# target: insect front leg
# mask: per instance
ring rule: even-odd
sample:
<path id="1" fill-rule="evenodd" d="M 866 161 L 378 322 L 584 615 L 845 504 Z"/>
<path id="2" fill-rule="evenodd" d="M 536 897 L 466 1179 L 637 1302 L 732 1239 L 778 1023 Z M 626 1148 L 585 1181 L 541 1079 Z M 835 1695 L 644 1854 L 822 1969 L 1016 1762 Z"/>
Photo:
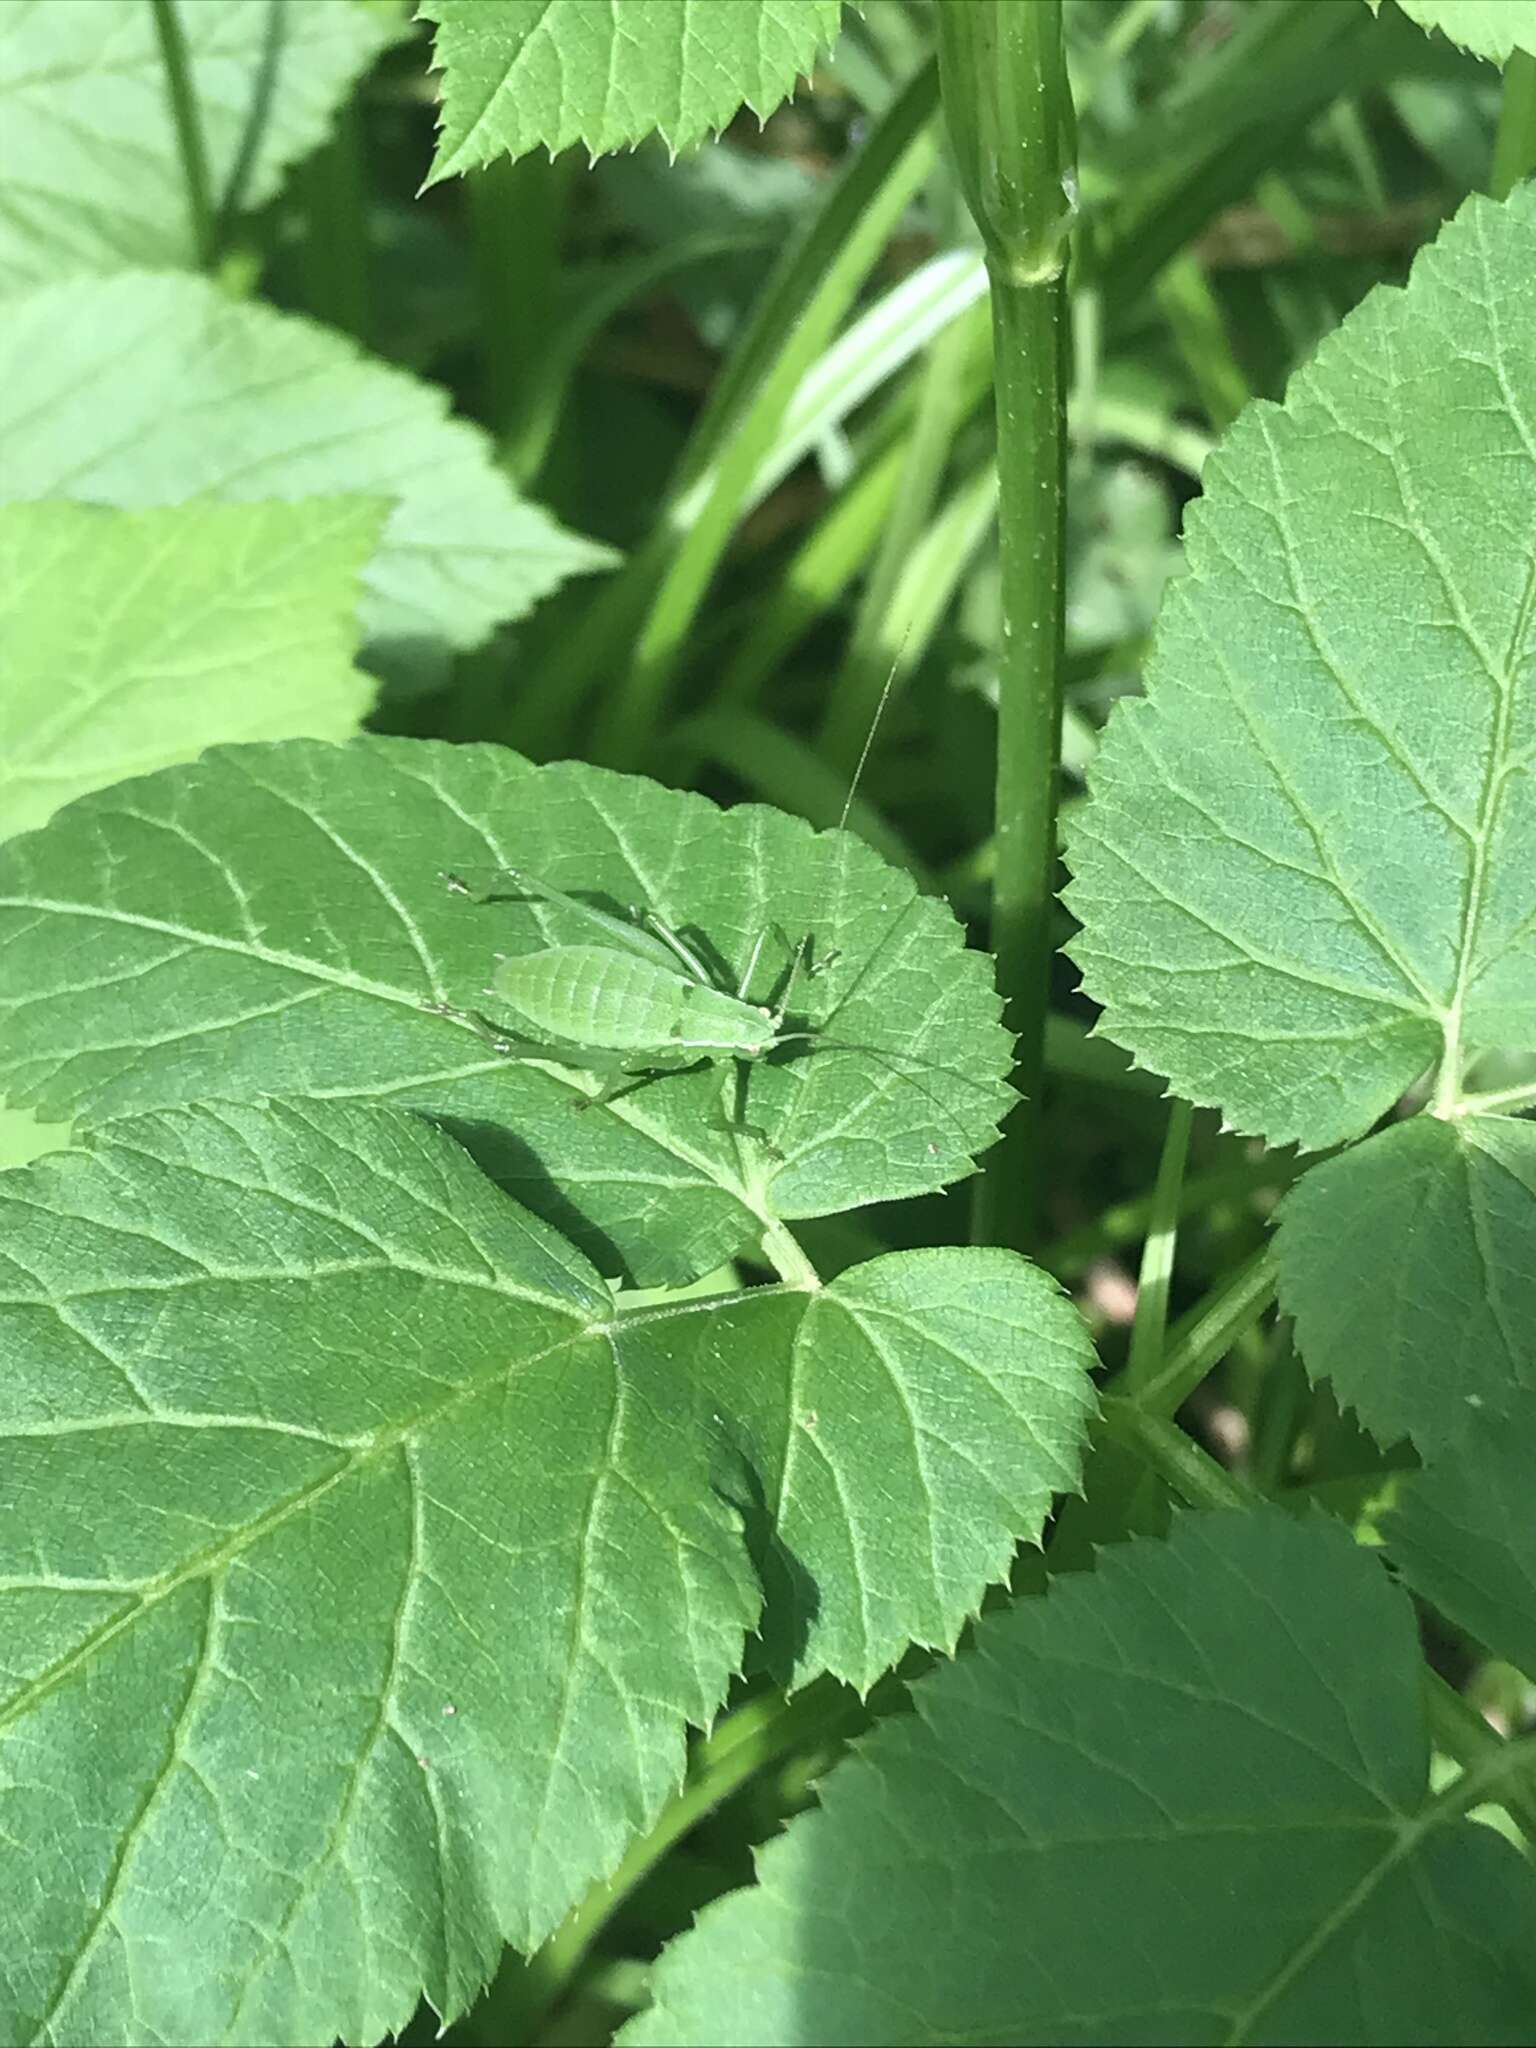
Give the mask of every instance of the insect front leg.
<path id="1" fill-rule="evenodd" d="M 518 1042 L 494 1025 L 480 1013 L 459 1008 L 440 1001 L 423 1001 L 422 1008 L 429 1013 L 445 1017 L 464 1025 L 472 1031 L 496 1052 L 505 1057 L 516 1057 L 519 1050 Z"/>

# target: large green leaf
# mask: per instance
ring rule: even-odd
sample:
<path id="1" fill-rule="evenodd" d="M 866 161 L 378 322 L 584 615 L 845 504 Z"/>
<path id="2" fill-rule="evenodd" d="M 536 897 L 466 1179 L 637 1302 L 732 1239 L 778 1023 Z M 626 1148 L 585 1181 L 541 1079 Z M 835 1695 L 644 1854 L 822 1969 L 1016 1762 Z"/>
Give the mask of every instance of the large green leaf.
<path id="1" fill-rule="evenodd" d="M 1409 1435 L 1428 1458 L 1459 1443 L 1468 1413 L 1508 1418 L 1521 1388 L 1536 1393 L 1536 1125 L 1501 1117 L 1440 1118 L 1417 1116 L 1308 1171 L 1281 1204 L 1276 1244 L 1282 1305 L 1294 1316 L 1298 1347 L 1311 1374 L 1330 1379 L 1338 1395 L 1383 1443 Z"/>
<path id="2" fill-rule="evenodd" d="M 525 1947 L 545 1936 L 678 1782 L 685 1724 L 711 1718 L 758 1609 L 752 1552 L 792 1561 L 797 1605 L 777 1622 L 807 1672 L 830 1665 L 866 1682 L 911 1639 L 949 1643 L 1018 1536 L 1038 1537 L 1052 1485 L 1075 1478 L 1092 1353 L 1069 1305 L 1037 1270 L 995 1249 L 889 1256 L 812 1292 L 776 1288 L 619 1314 L 598 1278 L 564 1242 L 493 1189 L 448 1138 L 398 1109 L 273 1103 L 185 1108 L 116 1124 L 91 1158 L 59 1158 L 0 1178 L 0 1308 L 6 1484 L 0 1568 L 0 1865 L 9 1918 L 4 2037 L 57 2043 L 369 2041 L 404 2022 L 420 1989 L 447 2015 L 471 1998 L 507 1936 Z"/>
<path id="3" fill-rule="evenodd" d="M 1436 30 L 1478 56 L 1503 65 L 1517 47 L 1536 55 L 1536 0 L 1396 0 L 1401 11 L 1426 30 Z M 1383 0 L 1366 0 L 1373 10 L 1379 12 Z"/>
<path id="4" fill-rule="evenodd" d="M 704 1273 L 760 1240 L 766 1224 L 934 1190 L 969 1170 L 1008 1102 L 1007 1052 L 988 960 L 966 949 L 951 913 L 852 839 L 752 805 L 724 814 L 705 799 L 572 763 L 536 769 L 504 749 L 368 739 L 342 749 L 306 742 L 218 751 L 195 764 L 79 800 L 42 830 L 0 849 L 0 1088 L 16 1104 L 89 1119 L 181 1100 L 272 1092 L 399 1100 L 454 1121 L 501 1181 L 579 1240 L 607 1271 L 652 1285 Z M 725 1110 L 720 1070 L 666 1078 L 579 1116 L 593 1077 L 503 1059 L 459 1024 L 424 1011 L 430 999 L 495 1010 L 483 992 L 496 956 L 594 936 L 583 920 L 511 899 L 479 907 L 445 890 L 441 872 L 512 864 L 615 910 L 643 904 L 698 940 L 734 982 L 766 934 L 753 995 L 766 1000 L 801 934 L 812 934 L 823 972 L 802 984 L 798 1021 L 827 1035 L 750 1069 L 743 1134 Z"/>
<path id="5" fill-rule="evenodd" d="M 10 0 L 0 12 L 0 293 L 69 276 L 139 265 L 191 267 L 195 260 L 182 165 L 170 111 L 164 66 L 150 0 Z M 271 35 L 276 37 L 269 99 L 245 189 L 246 204 L 259 207 L 275 194 L 285 167 L 324 140 L 334 110 L 358 76 L 396 32 L 400 16 L 394 6 L 352 0 L 182 0 L 177 6 L 215 199 L 224 192 L 243 144 Z"/>
<path id="6" fill-rule="evenodd" d="M 1016 1539 L 1037 1537 L 1056 1494 L 1076 1490 L 1093 1398 L 1089 1376 L 1096 1361 L 1083 1321 L 1052 1280 L 999 1248 L 936 1248 L 892 1255 L 850 1270 L 820 1292 L 756 1290 L 665 1324 L 666 1353 L 724 1410 L 716 1418 L 729 1447 L 719 1485 L 739 1505 L 768 1602 L 760 1627 L 769 1663 L 786 1683 L 829 1672 L 865 1689 L 914 1641 L 949 1651 L 987 1584 L 1005 1579 Z M 725 1387 L 716 1363 L 723 1354 L 738 1360 Z"/>
<path id="7" fill-rule="evenodd" d="M 1085 926 L 1071 947 L 1110 1034 L 1197 1104 L 1219 1104 L 1236 1127 L 1317 1148 L 1363 1133 L 1429 1065 L 1440 1063 L 1451 1102 L 1470 1050 L 1536 1044 L 1536 689 L 1536 187 L 1524 187 L 1503 208 L 1475 197 L 1417 261 L 1406 289 L 1374 291 L 1293 381 L 1284 406 L 1251 406 L 1204 471 L 1205 497 L 1189 516 L 1188 571 L 1168 589 L 1143 701 L 1115 707 L 1072 840 L 1070 906 Z"/>
<path id="8" fill-rule="evenodd" d="M 1383 1525 L 1388 1549 L 1404 1578 L 1445 1615 L 1495 1654 L 1536 1677 L 1536 1390 L 1528 1387 L 1510 1397 L 1506 1414 L 1471 1413 L 1454 1446 L 1437 1451 L 1427 1471 L 1399 1482 L 1397 1498 Z"/>
<path id="9" fill-rule="evenodd" d="M 1417 1648 L 1409 1605 L 1341 1528 L 1264 1512 L 1182 1519 L 1167 1544 L 1145 1540 L 1104 1553 L 1097 1569 L 979 1624 L 972 1649 L 912 1689 L 918 1715 L 888 1721 L 821 1786 L 822 1811 L 800 1818 L 760 1855 L 757 1887 L 709 1906 L 654 1971 L 655 2007 L 621 2034 L 624 2043 L 1069 2043 L 1522 2042 L 1536 2003 L 1536 1872 L 1497 1834 L 1430 1800 Z"/>
<path id="10" fill-rule="evenodd" d="M 0 435 L 6 447 L 0 497 L 11 501 L 63 496 L 127 508 L 174 504 L 201 493 L 238 502 L 352 493 L 387 498 L 395 504 L 378 553 L 366 573 L 362 617 L 369 642 L 429 641 L 472 647 L 500 620 L 518 616 L 569 576 L 609 564 L 610 551 L 562 530 L 543 511 L 516 498 L 480 430 L 446 416 L 442 391 L 363 357 L 348 340 L 301 319 L 230 300 L 205 278 L 128 272 L 41 288 L 9 300 L 0 341 Z"/>
<path id="11" fill-rule="evenodd" d="M 838 31 L 842 0 L 597 0 L 422 0 L 418 14 L 436 24 L 435 59 L 443 73 L 441 130 L 432 176 L 440 178 L 542 146 L 554 154 L 578 142 L 593 156 L 632 145 L 657 132 L 674 152 L 698 143 L 748 105 L 762 120 L 787 95 Z"/>
<path id="12" fill-rule="evenodd" d="M 0 631 L 6 647 L 6 685 L 0 697 L 0 838 L 36 826 L 75 796 L 155 767 L 191 758 L 212 742 L 296 736 L 342 738 L 356 731 L 374 696 L 374 681 L 354 667 L 358 579 L 375 548 L 386 507 L 367 500 L 314 498 L 290 504 L 194 504 L 133 514 L 59 501 L 0 507 Z"/>
<path id="13" fill-rule="evenodd" d="M 729 1510 L 710 1492 L 708 1443 L 689 1391 L 654 1347 L 622 1360 L 613 1348 L 610 1293 L 572 1250 L 496 1192 L 448 1139 L 401 1113 L 334 1107 L 192 1110 L 121 1126 L 96 1161 L 53 1160 L 0 1180 L 6 1439 L 3 1845 L 9 1950 L 4 2038 L 55 2042 L 370 2041 L 404 2022 L 422 1985 L 441 2010 L 461 2008 L 493 1966 L 503 1931 L 527 1941 L 546 1931 L 677 1781 L 685 1722 L 710 1719 L 756 1605 Z"/>

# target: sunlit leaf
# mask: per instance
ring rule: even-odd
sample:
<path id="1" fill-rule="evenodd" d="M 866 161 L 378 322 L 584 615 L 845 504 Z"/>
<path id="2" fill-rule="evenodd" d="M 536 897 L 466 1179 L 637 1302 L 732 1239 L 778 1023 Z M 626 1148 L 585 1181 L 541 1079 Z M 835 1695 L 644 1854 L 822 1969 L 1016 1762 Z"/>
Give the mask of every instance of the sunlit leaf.
<path id="1" fill-rule="evenodd" d="M 1417 261 L 1406 289 L 1374 291 L 1292 382 L 1284 407 L 1250 406 L 1204 471 L 1205 495 L 1189 517 L 1188 571 L 1168 588 L 1143 702 L 1121 702 L 1111 716 L 1069 848 L 1075 878 L 1066 900 L 1085 927 L 1071 945 L 1111 1035 L 1196 1103 L 1219 1105 L 1235 1127 L 1316 1148 L 1363 1134 L 1431 1064 L 1456 1078 L 1473 1050 L 1536 1044 L 1536 689 L 1536 185 L 1501 207 L 1475 197 Z"/>
<path id="2" fill-rule="evenodd" d="M 148 0 L 10 0 L 0 12 L 0 292 L 75 275 L 142 265 L 192 267 L 196 261 L 181 158 L 170 109 L 163 58 Z M 176 6 L 215 201 L 227 191 L 261 92 L 267 95 L 243 198 L 252 209 L 272 198 L 287 166 L 319 145 L 354 80 L 399 30 L 400 11 L 383 0 L 183 0 Z"/>
<path id="3" fill-rule="evenodd" d="M 198 763 L 87 798 L 0 852 L 0 1085 L 14 1103 L 87 1120 L 176 1101 L 267 1092 L 396 1100 L 451 1120 L 500 1181 L 578 1240 L 606 1271 L 649 1285 L 691 1277 L 756 1246 L 773 1223 L 937 1189 L 968 1171 L 1012 1098 L 990 962 L 966 947 L 951 913 L 847 834 L 818 834 L 788 815 L 749 805 L 725 814 L 703 798 L 571 763 L 536 769 L 504 749 L 365 739 L 342 749 L 306 742 L 214 752 Z M 819 972 L 801 981 L 791 1020 L 813 1037 L 749 1068 L 739 1115 L 729 1102 L 730 1068 L 669 1076 L 580 1115 L 598 1077 L 502 1058 L 461 1024 L 425 1011 L 431 1000 L 496 1012 L 485 990 L 497 957 L 594 936 L 581 918 L 521 901 L 517 882 L 501 883 L 502 900 L 478 906 L 444 888 L 444 869 L 482 878 L 509 864 L 620 913 L 642 905 L 696 941 L 732 990 L 756 954 L 751 997 L 765 1003 L 782 984 L 793 947 L 809 935 Z"/>
<path id="4" fill-rule="evenodd" d="M 191 276 L 129 272 L 32 290 L 9 301 L 0 335 L 0 435 L 5 445 L 0 497 L 11 502 L 58 495 L 127 509 L 174 504 L 204 494 L 237 502 L 360 493 L 394 502 L 379 551 L 365 573 L 362 622 L 369 643 L 435 641 L 462 648 L 477 645 L 497 621 L 518 616 L 568 577 L 608 565 L 610 551 L 562 530 L 540 509 L 517 498 L 479 429 L 448 416 L 442 389 L 367 359 L 346 339 L 304 320 L 229 299 L 209 281 Z"/>
<path id="5" fill-rule="evenodd" d="M 0 507 L 0 628 L 6 650 L 6 683 L 0 695 L 0 838 L 37 825 L 80 793 L 195 755 L 213 742 L 288 736 L 345 737 L 357 729 L 375 694 L 375 681 L 353 666 L 359 576 L 375 548 L 386 507 L 366 500 L 314 498 L 291 504 L 200 504 L 129 514 L 59 500 Z"/>
<path id="6" fill-rule="evenodd" d="M 744 105 L 765 119 L 837 34 L 842 0 L 594 0 L 422 0 L 418 15 L 435 23 L 435 59 L 443 74 L 442 124 L 432 177 L 441 178 L 542 146 L 553 154 L 577 142 L 597 156 L 658 133 L 673 151 L 689 148 L 720 128 Z"/>

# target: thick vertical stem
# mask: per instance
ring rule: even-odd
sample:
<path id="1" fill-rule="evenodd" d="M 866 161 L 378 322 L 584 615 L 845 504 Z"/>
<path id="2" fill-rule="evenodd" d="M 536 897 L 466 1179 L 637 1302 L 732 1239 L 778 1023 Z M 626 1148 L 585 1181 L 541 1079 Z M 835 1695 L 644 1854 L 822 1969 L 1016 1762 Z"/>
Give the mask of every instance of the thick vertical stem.
<path id="1" fill-rule="evenodd" d="M 1022 1098 L 987 1161 L 977 1203 L 976 1235 L 1025 1248 L 1034 1238 L 1039 1204 L 1041 1095 L 1053 911 L 1064 598 L 1064 482 L 1067 348 L 1065 266 L 1075 193 L 1071 103 L 1063 56 L 1060 0 L 944 0 L 939 16 L 942 91 L 961 183 L 987 249 L 994 326 L 1002 581 L 993 940 L 1007 1020 L 1017 1039 L 1014 1079 Z"/>
<path id="2" fill-rule="evenodd" d="M 153 16 L 165 74 L 166 86 L 181 160 L 195 259 L 199 268 L 211 269 L 214 257 L 214 220 L 207 160 L 185 40 L 174 0 L 153 0 Z"/>
<path id="3" fill-rule="evenodd" d="M 1022 1098 L 1005 1122 L 1002 1139 L 986 1161 L 975 1208 L 978 1239 L 1028 1248 L 1036 1233 L 1040 1194 L 1041 1101 L 1054 897 L 1063 625 L 1065 281 L 1060 277 L 1037 285 L 993 287 L 1002 577 L 1002 646 L 999 651 L 994 884 L 990 931 L 1008 1028 L 1016 1035 L 1013 1081 Z"/>

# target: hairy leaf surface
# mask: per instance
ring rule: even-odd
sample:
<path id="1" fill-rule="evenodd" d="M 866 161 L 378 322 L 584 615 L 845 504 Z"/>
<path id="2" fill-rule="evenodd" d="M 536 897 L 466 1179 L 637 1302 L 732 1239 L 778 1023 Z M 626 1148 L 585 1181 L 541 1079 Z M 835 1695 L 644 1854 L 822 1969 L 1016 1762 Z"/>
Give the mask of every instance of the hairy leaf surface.
<path id="1" fill-rule="evenodd" d="M 245 505 L 201 503 L 131 514 L 59 500 L 0 507 L 0 631 L 6 647 L 6 682 L 0 697 L 0 838 L 37 826 L 74 796 L 194 755 L 211 743 L 303 735 L 338 739 L 356 731 L 375 694 L 375 680 L 353 667 L 359 577 L 374 550 L 387 507 L 365 499 L 316 499 Z"/>
<path id="2" fill-rule="evenodd" d="M 142 0 L 11 0 L 0 12 L 0 293 L 75 275 L 134 266 L 193 267 L 195 257 L 182 168 L 152 7 Z M 354 81 L 398 30 L 399 10 L 367 0 L 284 0 L 276 7 L 244 0 L 182 0 L 177 7 L 215 202 L 221 199 L 241 150 L 265 61 L 273 67 L 268 102 L 244 194 L 246 207 L 260 207 L 278 190 L 284 168 L 323 142 L 335 111 Z"/>
<path id="3" fill-rule="evenodd" d="M 656 1285 L 705 1272 L 760 1240 L 765 1224 L 933 1190 L 967 1172 L 1011 1098 L 990 962 L 965 948 L 952 914 L 854 840 L 753 805 L 725 813 L 703 798 L 572 763 L 537 770 L 504 749 L 365 739 L 341 749 L 307 742 L 215 752 L 199 762 L 80 800 L 41 831 L 0 849 L 0 1086 L 13 1102 L 88 1120 L 176 1101 L 265 1092 L 402 1101 L 454 1122 L 499 1180 L 581 1242 L 608 1272 Z M 496 1011 L 485 991 L 496 957 L 594 937 L 578 915 L 522 901 L 516 881 L 501 884 L 505 900 L 478 906 L 444 888 L 444 869 L 481 876 L 510 864 L 617 913 L 643 905 L 692 938 L 732 987 L 761 941 L 752 998 L 769 1002 L 805 933 L 824 972 L 802 980 L 792 1015 L 836 1050 L 796 1044 L 746 1070 L 743 1133 L 729 1096 L 731 1066 L 667 1077 L 579 1115 L 600 1081 L 589 1073 L 507 1060 L 426 1002 Z"/>
<path id="4" fill-rule="evenodd" d="M 13 1933 L 1 1978 L 5 2037 L 62 2043 L 368 2041 L 404 2023 L 421 1988 L 443 2014 L 461 2010 L 494 1964 L 503 1934 L 526 1947 L 547 1935 L 677 1785 L 685 1725 L 710 1720 L 759 1610 L 753 1553 L 792 1551 L 801 1603 L 791 1617 L 803 1670 L 844 1669 L 864 1683 L 911 1640 L 950 1642 L 1019 1537 L 1038 1538 L 1053 1485 L 1075 1479 L 1092 1353 L 1068 1303 L 1019 1257 L 990 1250 L 889 1255 L 813 1294 L 777 1289 L 624 1314 L 580 1255 L 492 1187 L 448 1138 L 398 1109 L 271 1102 L 187 1108 L 117 1123 L 95 1150 L 0 1176 L 0 1296 L 6 1495 L 0 1514 L 0 1879 Z"/>
<path id="5" fill-rule="evenodd" d="M 6 446 L 0 497 L 15 501 L 58 495 L 127 508 L 174 504 L 201 494 L 242 502 L 354 493 L 393 500 L 394 508 L 364 582 L 362 625 L 370 643 L 433 641 L 464 649 L 482 641 L 497 621 L 518 616 L 568 577 L 608 565 L 611 552 L 561 529 L 543 511 L 516 498 L 479 429 L 446 416 L 442 390 L 364 358 L 350 342 L 307 321 L 230 299 L 206 279 L 141 271 L 31 290 L 10 301 L 0 340 L 0 434 Z"/>
<path id="6" fill-rule="evenodd" d="M 1071 946 L 1111 1035 L 1196 1103 L 1219 1105 L 1236 1127 L 1316 1148 L 1362 1134 L 1429 1065 L 1442 1062 L 1455 1080 L 1471 1050 L 1536 1045 L 1536 260 L 1536 186 L 1526 185 L 1503 207 L 1474 197 L 1417 262 L 1405 290 L 1374 290 L 1293 381 L 1284 406 L 1252 405 L 1209 463 L 1188 528 L 1188 571 L 1168 589 L 1143 702 L 1121 702 L 1111 716 L 1070 850 L 1075 879 L 1066 899 L 1085 927 Z"/>
<path id="7" fill-rule="evenodd" d="M 1504 1117 L 1435 1118 L 1420 1115 L 1308 1171 L 1280 1206 L 1276 1245 L 1282 1305 L 1295 1317 L 1297 1345 L 1311 1374 L 1330 1379 L 1338 1395 L 1384 1444 L 1410 1435 L 1427 1459 L 1458 1443 L 1468 1414 L 1508 1419 L 1520 1390 L 1536 1393 L 1536 1125 Z"/>
<path id="8" fill-rule="evenodd" d="M 982 1621 L 961 1659 L 913 1686 L 916 1716 L 888 1720 L 820 1786 L 821 1805 L 759 1854 L 757 1887 L 711 1904 L 654 1970 L 655 2007 L 620 2034 L 625 2043 L 1105 2042 L 1520 2041 L 1536 1998 L 1536 1873 L 1495 1833 L 1430 1805 L 1417 1647 L 1409 1604 L 1341 1528 L 1265 1512 L 1180 1519 L 1168 1543 L 1144 1540 L 1103 1553 L 1096 1571 Z"/>
<path id="9" fill-rule="evenodd" d="M 435 23 L 435 60 L 443 72 L 441 132 L 432 177 L 441 178 L 542 146 L 553 154 L 579 142 L 594 156 L 632 145 L 657 132 L 674 152 L 691 147 L 728 122 L 744 104 L 764 120 L 837 34 L 842 0 L 587 0 L 422 0 L 418 15 Z"/>

